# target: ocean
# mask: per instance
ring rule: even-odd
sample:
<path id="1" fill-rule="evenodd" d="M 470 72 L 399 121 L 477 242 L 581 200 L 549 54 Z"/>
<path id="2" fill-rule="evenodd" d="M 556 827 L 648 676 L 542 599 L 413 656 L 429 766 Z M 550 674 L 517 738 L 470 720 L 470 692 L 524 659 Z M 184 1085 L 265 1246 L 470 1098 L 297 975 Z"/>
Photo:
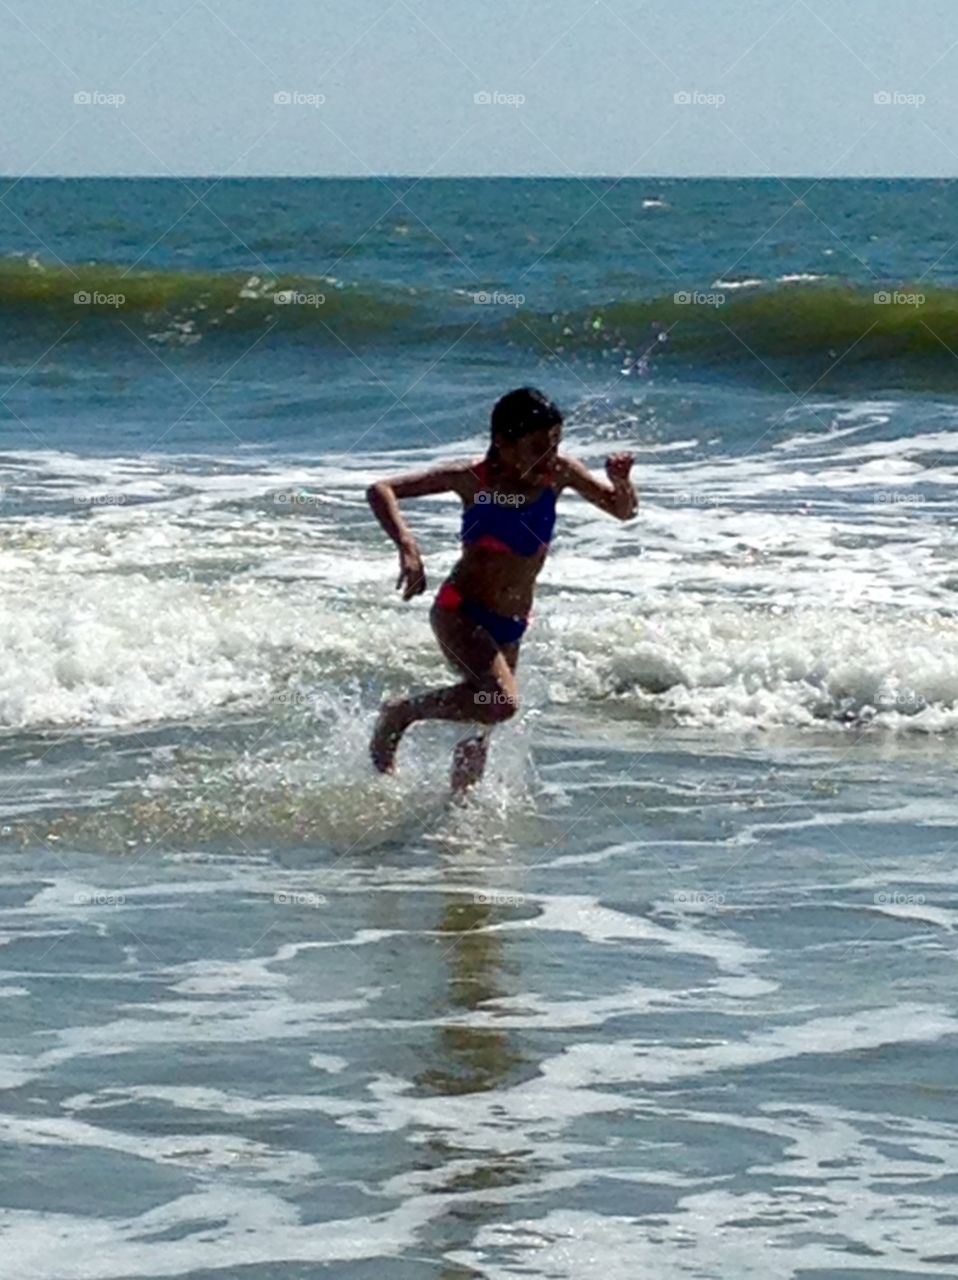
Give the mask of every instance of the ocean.
<path id="1" fill-rule="evenodd" d="M 300 1280 L 510 1280 L 661 1280 L 958 1276 L 956 1087 L 958 868 L 958 539 L 958 191 L 952 182 L 825 180 L 64 180 L 8 180 L 0 202 L 0 996 L 0 1242 L 5 1280 Z M 457 557 L 458 502 L 446 495 L 406 504 L 426 557 L 429 592 L 407 605 L 395 590 L 397 563 L 363 496 L 373 478 L 484 453 L 493 401 L 523 383 L 541 386 L 566 413 L 564 447 L 600 473 L 609 452 L 633 450 L 641 514 L 623 525 L 566 493 L 520 663 L 522 714 L 495 731 L 488 775 L 465 807 L 447 803 L 453 725 L 416 725 L 403 742 L 394 779 L 373 774 L 366 745 L 382 697 L 449 682 L 426 620 L 431 596 Z"/>

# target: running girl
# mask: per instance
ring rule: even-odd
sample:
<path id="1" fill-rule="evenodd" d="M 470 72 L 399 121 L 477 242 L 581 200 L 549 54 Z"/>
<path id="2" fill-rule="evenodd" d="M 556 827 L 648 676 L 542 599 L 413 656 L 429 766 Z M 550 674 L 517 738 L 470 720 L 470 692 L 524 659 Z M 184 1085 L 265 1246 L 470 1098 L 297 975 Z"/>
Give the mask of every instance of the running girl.
<path id="1" fill-rule="evenodd" d="M 406 601 L 426 590 L 426 579 L 420 550 L 401 513 L 398 500 L 452 491 L 462 499 L 462 556 L 437 595 L 429 617 L 443 655 L 462 678 L 454 685 L 383 704 L 370 745 L 373 763 L 381 772 L 392 772 L 400 736 L 417 720 L 438 719 L 473 722 L 482 728 L 456 745 L 451 784 L 459 792 L 482 777 L 491 727 L 512 717 L 519 706 L 515 673 L 520 643 L 529 621 L 536 579 L 543 565 L 553 532 L 557 496 L 568 486 L 604 511 L 624 521 L 637 513 L 637 498 L 629 477 L 634 458 L 628 453 L 613 454 L 605 461 L 609 485 L 597 480 L 581 461 L 558 454 L 562 425 L 561 411 L 538 390 L 523 387 L 502 397 L 492 411 L 490 445 L 485 458 L 382 480 L 370 486 L 366 495 L 381 526 L 399 547 L 400 569 L 397 585 Z"/>

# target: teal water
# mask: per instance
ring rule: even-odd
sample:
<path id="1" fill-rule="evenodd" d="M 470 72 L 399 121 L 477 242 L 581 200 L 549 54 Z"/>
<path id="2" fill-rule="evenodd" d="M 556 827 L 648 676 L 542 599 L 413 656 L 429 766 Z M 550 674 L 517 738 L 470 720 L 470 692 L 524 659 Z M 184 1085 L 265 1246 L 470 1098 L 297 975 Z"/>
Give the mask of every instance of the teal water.
<path id="1" fill-rule="evenodd" d="M 954 1197 L 958 810 L 952 781 L 958 694 L 955 193 L 947 182 L 726 181 L 25 181 L 0 202 L 0 1010 L 0 1229 L 5 1275 L 21 1280 L 340 1277 L 789 1277 L 958 1276 Z M 483 452 L 489 406 L 507 387 L 541 384 L 566 411 L 566 448 L 599 470 L 609 451 L 633 449 L 642 513 L 625 526 L 566 496 L 521 664 L 523 714 L 495 735 L 489 776 L 465 810 L 448 807 L 449 726 L 419 726 L 404 744 L 397 778 L 372 777 L 364 751 L 382 695 L 446 679 L 427 625 L 428 599 L 400 603 L 394 561 L 363 500 L 371 478 Z M 408 506 L 435 587 L 454 560 L 457 510 L 441 497 Z"/>

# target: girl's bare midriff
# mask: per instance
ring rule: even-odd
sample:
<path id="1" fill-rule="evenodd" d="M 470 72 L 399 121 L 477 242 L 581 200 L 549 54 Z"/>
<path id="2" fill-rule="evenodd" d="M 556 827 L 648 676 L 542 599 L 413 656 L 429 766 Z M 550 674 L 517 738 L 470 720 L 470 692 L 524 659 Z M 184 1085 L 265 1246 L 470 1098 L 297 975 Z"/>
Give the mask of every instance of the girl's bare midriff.
<path id="1" fill-rule="evenodd" d="M 544 546 L 535 556 L 521 556 L 510 552 L 496 551 L 476 546 L 464 546 L 461 557 L 449 577 L 465 598 L 476 602 L 485 608 L 505 616 L 525 617 L 529 614 L 533 602 L 535 583 L 548 553 Z"/>

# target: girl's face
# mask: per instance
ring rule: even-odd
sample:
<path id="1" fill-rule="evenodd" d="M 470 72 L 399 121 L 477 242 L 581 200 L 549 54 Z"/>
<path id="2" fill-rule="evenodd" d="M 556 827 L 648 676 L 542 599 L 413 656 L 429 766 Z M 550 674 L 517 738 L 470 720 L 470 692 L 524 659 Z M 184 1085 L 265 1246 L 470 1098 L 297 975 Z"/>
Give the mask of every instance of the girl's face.
<path id="1" fill-rule="evenodd" d="M 528 484 L 538 484 L 544 482 L 548 473 L 556 463 L 562 428 L 557 426 L 528 434 L 514 441 L 496 440 L 499 458 L 508 470 L 516 473 L 517 478 Z"/>

